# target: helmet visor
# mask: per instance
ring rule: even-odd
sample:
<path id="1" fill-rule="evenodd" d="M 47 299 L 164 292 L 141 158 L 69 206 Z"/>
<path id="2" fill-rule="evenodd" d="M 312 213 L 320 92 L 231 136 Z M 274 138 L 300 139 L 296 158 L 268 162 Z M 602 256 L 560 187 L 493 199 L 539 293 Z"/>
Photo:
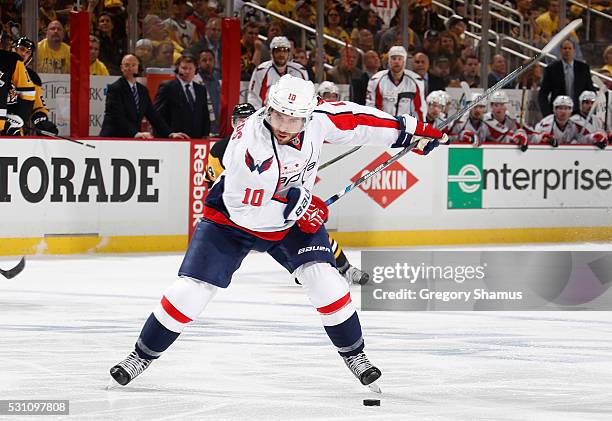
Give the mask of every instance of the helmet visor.
<path id="1" fill-rule="evenodd" d="M 270 124 L 272 128 L 279 132 L 295 134 L 299 133 L 304 129 L 305 119 L 302 117 L 296 117 L 287 115 L 279 112 L 273 109 L 271 109 L 269 114 Z"/>

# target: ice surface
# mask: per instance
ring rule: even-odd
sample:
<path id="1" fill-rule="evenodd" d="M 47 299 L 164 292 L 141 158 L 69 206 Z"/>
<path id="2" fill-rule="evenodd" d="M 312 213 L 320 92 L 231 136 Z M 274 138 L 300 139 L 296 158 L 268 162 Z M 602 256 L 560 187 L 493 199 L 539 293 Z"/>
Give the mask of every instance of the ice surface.
<path id="1" fill-rule="evenodd" d="M 142 324 L 174 277 L 182 255 L 94 255 L 71 257 L 30 257 L 24 272 L 10 282 L 0 277 L 0 399 L 70 399 L 70 415 L 63 419 L 198 420 L 496 420 L 612 420 L 612 313 L 606 312 L 360 312 L 368 357 L 383 370 L 381 407 L 363 407 L 362 399 L 379 397 L 358 383 L 333 349 L 303 291 L 272 259 L 262 253 L 249 255 L 228 290 L 220 292 L 204 313 L 159 360 L 129 386 L 107 391 L 108 369 L 131 351 Z M 600 245 L 539 247 L 537 249 L 601 249 Z M 19 259 L 0 259 L 2 269 L 14 265 Z M 359 304 L 359 287 L 352 287 L 352 299 Z M 353 263 L 359 263 L 359 253 L 348 252 Z"/>

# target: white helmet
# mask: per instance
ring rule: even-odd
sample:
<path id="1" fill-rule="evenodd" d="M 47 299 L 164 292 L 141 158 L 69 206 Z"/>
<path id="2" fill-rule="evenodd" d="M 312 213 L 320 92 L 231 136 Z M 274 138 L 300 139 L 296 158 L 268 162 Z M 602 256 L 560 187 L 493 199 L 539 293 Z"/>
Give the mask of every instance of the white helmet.
<path id="1" fill-rule="evenodd" d="M 478 100 L 481 95 L 482 94 L 476 93 L 472 93 L 472 98 L 471 96 L 470 102 L 474 102 L 474 101 Z M 483 100 L 479 101 L 477 105 L 480 106 L 486 106 L 486 104 Z"/>
<path id="2" fill-rule="evenodd" d="M 563 95 L 559 95 L 554 99 L 553 104 L 553 109 L 557 107 L 564 106 L 568 107 L 573 108 L 573 101 L 571 97 Z"/>
<path id="3" fill-rule="evenodd" d="M 579 101 L 580 103 L 584 101 L 589 101 L 593 102 L 596 101 L 597 96 L 595 92 L 591 91 L 584 91 L 580 94 L 579 99 Z"/>
<path id="4" fill-rule="evenodd" d="M 290 50 L 291 46 L 290 42 L 287 37 L 283 36 L 278 36 L 273 38 L 270 44 L 270 50 L 272 50 L 276 48 L 286 48 Z"/>
<path id="5" fill-rule="evenodd" d="M 318 102 L 313 83 L 292 75 L 286 74 L 279 79 L 275 84 L 271 86 L 267 98 L 266 106 L 286 115 L 297 117 L 303 117 L 308 121 Z"/>
<path id="6" fill-rule="evenodd" d="M 498 90 L 491 95 L 489 101 L 491 104 L 494 103 L 508 103 L 509 101 L 507 94 L 502 90 Z"/>
<path id="7" fill-rule="evenodd" d="M 429 105 L 430 104 L 438 104 L 442 106 L 443 107 L 445 107 L 447 103 L 447 98 L 445 92 L 440 90 L 436 90 L 438 91 L 433 91 L 429 93 L 426 99 L 426 103 Z"/>
<path id="8" fill-rule="evenodd" d="M 317 90 L 317 95 L 322 96 L 326 93 L 330 93 L 338 95 L 339 94 L 339 90 L 336 84 L 330 81 L 323 81 L 319 86 Z"/>

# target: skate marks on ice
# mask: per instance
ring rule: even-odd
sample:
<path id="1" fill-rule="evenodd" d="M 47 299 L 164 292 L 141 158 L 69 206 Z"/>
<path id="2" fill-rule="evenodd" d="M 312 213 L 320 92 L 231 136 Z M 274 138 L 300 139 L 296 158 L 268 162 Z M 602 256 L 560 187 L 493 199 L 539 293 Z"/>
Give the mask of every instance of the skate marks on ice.
<path id="1" fill-rule="evenodd" d="M 300 287 L 265 255 L 249 255 L 229 291 L 221 291 L 200 319 L 187 329 L 171 349 L 130 385 L 107 391 L 109 368 L 132 348 L 139 329 L 176 272 L 181 256 L 174 256 L 86 257 L 66 259 L 31 259 L 18 284 L 0 284 L 0 330 L 4 333 L 0 350 L 0 395 L 13 399 L 70 399 L 70 419 L 99 419 L 330 420 L 492 419 L 501 420 L 530 419 L 609 419 L 612 407 L 608 386 L 612 380 L 612 317 L 604 312 L 425 313 L 361 312 L 368 357 L 384 371 L 379 383 L 385 393 L 377 395 L 358 383 L 329 344 L 317 316 Z M 380 397 L 381 407 L 363 407 L 362 400 Z M 353 300 L 358 303 L 359 289 L 352 288 Z"/>

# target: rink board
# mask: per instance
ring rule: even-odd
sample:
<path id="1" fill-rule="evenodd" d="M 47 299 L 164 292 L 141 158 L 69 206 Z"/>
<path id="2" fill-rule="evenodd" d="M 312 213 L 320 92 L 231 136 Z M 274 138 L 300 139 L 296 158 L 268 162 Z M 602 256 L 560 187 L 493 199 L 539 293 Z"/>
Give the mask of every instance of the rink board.
<path id="1" fill-rule="evenodd" d="M 345 246 L 393 246 L 437 244 L 604 241 L 612 240 L 611 150 L 600 151 L 589 146 L 568 146 L 555 149 L 533 146 L 524 154 L 512 146 L 486 145 L 480 148 L 458 145 L 451 148 L 441 147 L 426 157 L 410 153 L 332 205 L 327 227 Z M 190 231 L 200 215 L 206 190 L 204 182 L 205 158 L 211 145 L 210 141 L 180 141 L 90 140 L 96 150 L 61 141 L 46 139 L 4 139 L 0 139 L 0 255 L 45 253 L 54 254 L 93 252 L 133 252 L 180 251 L 185 249 Z M 315 193 L 326 199 L 398 151 L 376 147 L 364 147 L 355 153 L 319 173 Z M 322 163 L 349 148 L 326 144 L 322 154 Z"/>

